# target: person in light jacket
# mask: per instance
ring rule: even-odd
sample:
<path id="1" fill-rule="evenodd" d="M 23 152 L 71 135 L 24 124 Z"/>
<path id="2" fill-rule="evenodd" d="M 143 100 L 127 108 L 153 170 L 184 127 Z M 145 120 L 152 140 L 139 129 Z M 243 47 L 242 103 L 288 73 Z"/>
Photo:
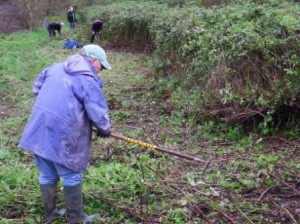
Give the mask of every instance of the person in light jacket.
<path id="1" fill-rule="evenodd" d="M 111 127 L 108 112 L 108 107 L 104 96 L 102 92 L 103 83 L 101 79 L 97 74 L 104 69 L 110 70 L 112 68 L 107 60 L 105 51 L 98 45 L 91 44 L 83 46 L 81 53 L 70 56 L 63 62 L 55 63 L 43 70 L 37 77 L 33 85 L 33 94 L 36 96 L 30 117 L 26 125 L 19 143 L 19 147 L 33 154 L 35 162 L 40 174 L 39 178 L 39 182 L 42 195 L 44 208 L 46 213 L 45 222 L 50 223 L 59 215 L 63 215 L 65 211 L 56 209 L 57 185 L 58 181 L 62 178 L 63 184 L 64 198 L 68 220 L 68 223 L 91 222 L 93 216 L 86 215 L 83 210 L 82 187 L 82 176 L 88 165 L 90 155 L 90 151 L 92 132 L 92 126 L 95 126 L 100 137 L 109 137 Z"/>

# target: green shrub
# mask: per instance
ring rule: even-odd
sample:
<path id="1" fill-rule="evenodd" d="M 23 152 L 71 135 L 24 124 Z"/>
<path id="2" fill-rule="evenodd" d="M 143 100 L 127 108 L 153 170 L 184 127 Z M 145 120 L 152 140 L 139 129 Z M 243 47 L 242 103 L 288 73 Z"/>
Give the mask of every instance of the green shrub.
<path id="1" fill-rule="evenodd" d="M 219 6 L 206 9 L 193 5 L 169 5 L 160 1 L 140 2 L 113 3 L 105 6 L 93 6 L 82 11 L 85 21 L 90 22 L 99 17 L 105 20 L 103 35 L 108 41 L 127 40 L 142 44 L 150 42 L 155 46 L 157 81 L 162 77 L 167 80 L 177 80 L 178 85 L 169 88 L 170 92 L 176 93 L 176 89 L 180 86 L 183 94 L 191 89 L 196 89 L 196 99 L 192 107 L 188 107 L 190 114 L 203 118 L 206 111 L 198 108 L 211 108 L 211 105 L 228 105 L 229 114 L 219 116 L 225 121 L 229 120 L 234 123 L 243 122 L 250 118 L 260 119 L 275 109 L 274 115 L 278 114 L 276 107 L 290 103 L 298 93 L 300 64 L 297 58 L 299 48 L 298 44 L 300 25 L 298 18 L 299 5 L 292 3 L 273 0 L 260 3 L 253 1 L 236 1 L 225 6 Z M 170 101 L 174 109 L 187 111 L 187 107 L 178 102 L 178 97 L 171 94 Z M 250 111 L 245 118 L 230 117 L 247 107 Z M 155 84 L 159 90 L 161 84 L 165 83 L 160 81 Z M 160 98 L 164 100 L 164 95 L 156 95 Z M 257 110 L 261 115 L 253 115 Z"/>

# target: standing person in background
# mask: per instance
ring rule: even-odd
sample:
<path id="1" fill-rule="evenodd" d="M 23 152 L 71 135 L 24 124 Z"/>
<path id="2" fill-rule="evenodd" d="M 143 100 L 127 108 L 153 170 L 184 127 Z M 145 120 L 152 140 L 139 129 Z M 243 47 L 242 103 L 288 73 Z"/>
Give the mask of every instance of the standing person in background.
<path id="1" fill-rule="evenodd" d="M 102 30 L 103 21 L 98 19 L 94 21 L 92 25 L 92 34 L 90 40 L 91 43 L 94 43 L 96 36 L 99 40 L 100 36 L 100 34 Z"/>
<path id="2" fill-rule="evenodd" d="M 61 33 L 62 28 L 64 24 L 63 22 L 58 23 L 54 22 L 53 23 L 49 23 L 47 28 L 49 35 L 50 39 L 51 37 L 55 37 L 56 36 L 56 32 L 57 30 L 58 34 L 62 34 Z"/>
<path id="3" fill-rule="evenodd" d="M 104 50 L 97 45 L 84 45 L 80 53 L 68 57 L 66 61 L 53 64 L 42 71 L 37 77 L 33 85 L 32 93 L 36 96 L 32 111 L 19 143 L 20 148 L 33 154 L 35 162 L 40 174 L 39 179 L 40 188 L 42 195 L 44 208 L 46 216 L 45 223 L 50 223 L 60 215 L 63 215 L 63 211 L 57 209 L 56 204 L 58 190 L 57 183 L 61 178 L 63 181 L 63 188 L 64 198 L 68 220 L 68 224 L 91 222 L 95 216 L 89 216 L 84 213 L 83 206 L 82 184 L 84 172 L 88 166 L 92 136 L 92 126 L 96 127 L 98 136 L 105 138 L 109 137 L 111 127 L 108 112 L 108 107 L 104 96 L 102 92 L 103 83 L 101 79 L 97 74 L 104 69 L 111 69 Z"/>
<path id="4" fill-rule="evenodd" d="M 70 25 L 70 28 L 73 29 L 74 29 L 77 21 L 76 18 L 75 13 L 72 6 L 68 9 L 67 14 L 67 19 Z"/>

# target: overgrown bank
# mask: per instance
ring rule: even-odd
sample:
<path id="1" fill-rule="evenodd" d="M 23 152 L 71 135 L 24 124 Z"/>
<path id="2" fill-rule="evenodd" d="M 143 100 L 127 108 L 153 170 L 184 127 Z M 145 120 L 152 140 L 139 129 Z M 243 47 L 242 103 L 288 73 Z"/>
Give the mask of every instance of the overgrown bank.
<path id="1" fill-rule="evenodd" d="M 271 135 L 284 127 L 297 132 L 294 128 L 299 121 L 298 95 L 299 91 L 299 32 L 300 28 L 299 19 L 299 4 L 292 1 L 284 1 L 271 0 L 262 2 L 250 1 L 235 1 L 230 4 L 207 8 L 203 8 L 193 5 L 187 5 L 179 7 L 171 7 L 167 4 L 155 2 L 131 2 L 94 6 L 81 11 L 83 20 L 89 22 L 100 16 L 105 22 L 103 36 L 110 41 L 124 39 L 143 45 L 150 43 L 155 47 L 154 54 L 157 58 L 155 92 L 158 98 L 169 103 L 174 109 L 183 111 L 184 116 L 194 117 L 196 122 L 201 123 L 211 120 L 232 125 L 240 125 L 250 130 L 254 130 L 266 135 Z"/>
<path id="2" fill-rule="evenodd" d="M 299 184 L 299 141 L 290 141 L 279 138 L 258 138 L 254 135 L 238 136 L 234 128 L 226 135 L 222 130 L 214 131 L 212 122 L 197 126 L 197 130 L 192 132 L 191 120 L 161 112 L 165 109 L 151 94 L 153 81 L 151 60 L 144 54 L 118 53 L 109 52 L 109 58 L 114 70 L 110 72 L 103 72 L 101 76 L 107 85 L 104 89 L 111 110 L 110 114 L 114 131 L 147 142 L 167 146 L 206 160 L 212 158 L 210 165 L 206 168 L 201 164 L 191 163 L 178 158 L 112 139 L 104 140 L 94 139 L 90 166 L 84 176 L 84 203 L 86 213 L 100 213 L 100 220 L 96 223 L 161 223 L 165 224 L 236 223 L 296 223 L 299 219 L 298 204 Z M 32 156 L 22 151 L 16 147 L 30 111 L 32 102 L 31 85 L 36 75 L 43 68 L 54 61 L 61 60 L 73 52 L 62 50 L 62 39 L 48 40 L 47 32 L 41 30 L 35 33 L 22 33 L 3 36 L 0 44 L 2 61 L 6 58 L 6 62 L 1 64 L 1 97 L 6 100 L 5 111 L 1 100 L 0 145 L 0 223 L 6 224 L 25 223 L 31 224 L 40 223 L 43 217 L 42 199 L 37 185 L 38 172 L 35 168 Z M 60 218 L 55 224 L 65 223 L 65 218 Z M 60 208 L 63 204 L 61 196 L 58 200 Z M 30 46 L 23 44 L 30 42 Z"/>
<path id="3" fill-rule="evenodd" d="M 153 77 L 151 70 L 152 63 L 147 54 L 115 53 L 110 51 L 108 55 L 113 68 L 111 72 L 104 72 L 100 75 L 106 84 L 104 89 L 110 108 L 110 114 L 113 125 L 113 131 L 154 144 L 167 146 L 206 160 L 212 157 L 211 164 L 207 167 L 141 147 L 112 139 L 101 140 L 94 137 L 90 166 L 84 176 L 84 191 L 85 211 L 90 214 L 99 212 L 101 217 L 98 223 L 161 223 L 165 224 L 236 223 L 295 223 L 300 219 L 297 210 L 299 206 L 299 141 L 290 141 L 275 137 L 261 139 L 254 135 L 241 136 L 234 128 L 227 133 L 219 127 L 218 131 L 211 122 L 192 127 L 192 120 L 180 116 L 182 111 L 176 111 L 171 114 L 166 113 L 166 106 L 151 96 Z M 17 148 L 21 133 L 28 117 L 33 99 L 31 92 L 32 82 L 41 69 L 55 61 L 64 59 L 73 52 L 62 49 L 62 40 L 70 34 L 64 33 L 62 37 L 49 41 L 45 29 L 32 33 L 14 34 L 2 37 L 1 46 L 2 60 L 7 59 L 1 65 L 3 72 L 0 77 L 2 99 L 5 99 L 5 111 L 1 100 L 0 115 L 0 223 L 6 224 L 25 223 L 31 224 L 40 223 L 43 217 L 42 199 L 38 187 L 38 174 L 31 155 Z M 65 223 L 65 218 L 60 218 L 55 224 Z M 59 206 L 63 206 L 63 199 L 59 197 Z"/>
<path id="4" fill-rule="evenodd" d="M 196 79 L 194 84 L 195 92 L 186 92 L 185 85 L 179 86 L 180 82 L 192 83 L 190 75 L 178 76 L 173 73 L 162 73 L 169 70 L 164 64 L 157 67 L 157 75 L 152 72 L 152 54 L 136 54 L 120 52 L 109 52 L 109 58 L 114 70 L 100 74 L 106 84 L 104 90 L 108 100 L 114 131 L 147 142 L 167 146 L 204 159 L 212 158 L 210 165 L 206 167 L 170 156 L 112 139 L 101 140 L 94 137 L 91 165 L 85 175 L 84 191 L 85 211 L 90 214 L 101 213 L 100 223 L 161 223 L 165 224 L 236 223 L 299 223 L 299 140 L 289 140 L 275 136 L 262 138 L 254 134 L 242 135 L 239 128 L 220 125 L 216 126 L 213 121 L 201 122 L 192 118 L 200 113 L 194 103 L 199 100 L 197 92 L 201 90 Z M 37 184 L 37 173 L 31 156 L 16 147 L 22 130 L 27 119 L 33 99 L 31 92 L 31 85 L 38 72 L 52 62 L 64 59 L 73 52 L 62 49 L 63 41 L 75 33 L 66 31 L 51 42 L 48 38 L 46 30 L 37 31 L 1 36 L 0 111 L 0 223 L 10 224 L 21 223 L 35 224 L 41 222 L 43 215 L 41 199 Z M 62 218 L 55 223 L 64 223 L 66 219 Z M 298 136 L 297 127 L 292 135 Z"/>

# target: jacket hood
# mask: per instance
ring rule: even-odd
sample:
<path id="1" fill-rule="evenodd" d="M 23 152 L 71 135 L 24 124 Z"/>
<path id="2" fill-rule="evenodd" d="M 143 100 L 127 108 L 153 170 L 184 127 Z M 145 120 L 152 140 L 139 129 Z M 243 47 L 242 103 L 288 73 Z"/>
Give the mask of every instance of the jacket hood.
<path id="1" fill-rule="evenodd" d="M 73 55 L 69 57 L 68 57 L 66 61 L 64 63 L 64 68 L 66 72 L 70 75 L 86 75 L 94 77 L 97 81 L 98 78 L 97 73 L 95 69 L 92 64 L 88 61 L 88 59 L 80 55 Z"/>

